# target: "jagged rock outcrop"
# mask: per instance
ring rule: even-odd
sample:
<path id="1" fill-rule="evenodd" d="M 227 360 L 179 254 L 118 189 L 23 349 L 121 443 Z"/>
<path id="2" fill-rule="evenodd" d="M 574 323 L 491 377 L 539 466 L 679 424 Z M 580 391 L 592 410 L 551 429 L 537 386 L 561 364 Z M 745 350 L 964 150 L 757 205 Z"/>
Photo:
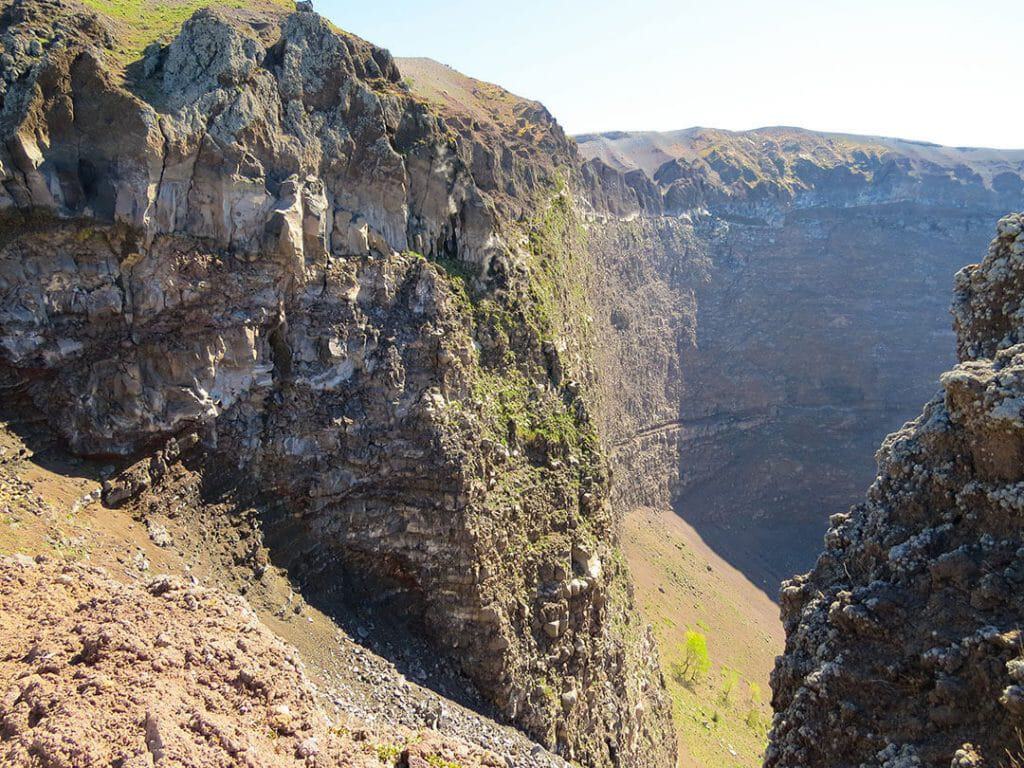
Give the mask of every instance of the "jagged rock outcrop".
<path id="1" fill-rule="evenodd" d="M 633 350 L 651 349 L 652 364 L 633 383 L 624 376 L 615 396 L 630 405 L 631 417 L 611 420 L 617 466 L 635 473 L 647 502 L 672 503 L 711 545 L 774 597 L 778 581 L 811 566 L 825 528 L 820 509 L 849 507 L 874 474 L 870 457 L 883 436 L 914 415 L 930 393 L 936 376 L 953 361 L 943 287 L 966 261 L 964 256 L 985 246 L 993 220 L 1024 205 L 1024 152 L 940 147 L 912 142 L 778 128 L 736 133 L 701 128 L 665 134 L 631 133 L 578 137 L 591 175 L 623 184 L 613 226 L 624 234 L 595 239 L 609 275 L 604 288 L 617 315 L 602 334 L 627 365 Z M 644 234 L 642 246 L 629 246 L 640 227 L 678 232 L 670 238 Z M 651 254 L 643 269 L 632 268 L 631 249 Z M 648 295 L 655 303 L 650 313 L 632 299 Z"/>
<path id="2" fill-rule="evenodd" d="M 114 464 L 103 498 L 107 504 L 181 504 L 215 492 L 261 512 L 275 559 L 291 568 L 298 582 L 329 581 L 349 571 L 406 595 L 403 609 L 416 616 L 501 714 L 562 755 L 595 766 L 661 766 L 673 763 L 674 745 L 655 652 L 631 604 L 628 574 L 616 552 L 608 473 L 592 419 L 581 292 L 573 282 L 585 268 L 573 189 L 580 181 L 571 144 L 545 110 L 516 108 L 532 131 L 499 130 L 446 116 L 411 93 L 387 52 L 334 30 L 313 12 L 281 13 L 273 25 L 237 9 L 199 10 L 167 46 L 153 45 L 125 72 L 109 50 L 114 36 L 104 22 L 76 5 L 20 0 L 4 8 L 0 169 L 0 368 L 5 392 L 44 417 L 74 452 Z M 186 462 L 208 478 L 199 493 L 164 482 L 175 462 Z"/>
<path id="3" fill-rule="evenodd" d="M 766 766 L 994 766 L 1019 761 L 1024 661 L 1022 654 L 1024 551 L 1020 520 L 1024 457 L 1024 215 L 1014 214 L 999 220 L 997 236 L 983 262 L 957 274 L 954 313 L 959 363 L 941 377 L 941 390 L 917 419 L 887 438 L 878 454 L 878 475 L 864 503 L 832 518 L 825 549 L 812 572 L 785 583 L 781 593 L 788 641 L 773 678 L 775 718 Z"/>

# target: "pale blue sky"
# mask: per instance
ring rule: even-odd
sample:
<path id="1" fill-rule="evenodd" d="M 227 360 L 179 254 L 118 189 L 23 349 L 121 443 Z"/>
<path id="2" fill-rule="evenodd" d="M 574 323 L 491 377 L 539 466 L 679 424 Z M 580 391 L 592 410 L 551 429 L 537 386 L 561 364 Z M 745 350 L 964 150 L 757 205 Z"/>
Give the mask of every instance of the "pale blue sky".
<path id="1" fill-rule="evenodd" d="M 315 0 L 317 9 L 343 28 L 389 49 L 397 56 L 430 56 L 474 77 L 497 83 L 518 94 L 543 101 L 570 133 L 606 130 L 667 130 L 697 125 L 739 129 L 778 124 L 929 140 L 950 144 L 1024 148 L 1024 4 L 1019 0 L 720 0 L 633 0 L 629 2 L 510 0 L 501 3 L 464 0 L 411 1 Z"/>

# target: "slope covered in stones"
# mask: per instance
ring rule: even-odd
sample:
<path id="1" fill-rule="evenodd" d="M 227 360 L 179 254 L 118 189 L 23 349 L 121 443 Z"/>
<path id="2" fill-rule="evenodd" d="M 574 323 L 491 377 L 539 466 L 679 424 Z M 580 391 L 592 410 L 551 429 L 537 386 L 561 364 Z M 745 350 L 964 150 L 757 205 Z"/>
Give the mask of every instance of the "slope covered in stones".
<path id="1" fill-rule="evenodd" d="M 22 555 L 0 558 L 0 614 L 5 630 L 0 640 L 0 677 L 7 683 L 0 707 L 0 758 L 4 765 L 118 765 L 134 768 L 163 765 L 196 768 L 225 765 L 378 767 L 391 752 L 405 766 L 455 765 L 498 768 L 504 765 L 500 755 L 444 738 L 428 728 L 416 732 L 329 715 L 322 696 L 307 678 L 297 653 L 269 631 L 242 598 L 228 596 L 167 575 L 150 578 L 144 587 L 117 581 L 101 569 L 40 555 L 37 561 Z"/>
<path id="2" fill-rule="evenodd" d="M 592 411 L 595 396 L 579 194 L 587 186 L 572 145 L 546 112 L 534 112 L 531 133 L 497 121 L 483 125 L 412 91 L 388 52 L 338 31 L 310 10 L 205 8 L 134 60 L 118 40 L 132 20 L 101 5 L 18 0 L 3 7 L 0 180 L 0 375 L 7 400 L 73 455 L 105 464 L 103 503 L 139 515 L 196 513 L 196 520 L 240 519 L 246 532 L 233 557 L 258 582 L 270 564 L 282 568 L 305 598 L 340 621 L 361 600 L 405 621 L 459 668 L 488 707 L 564 757 L 595 766 L 659 766 L 673 763 L 674 742 L 652 639 L 633 610 L 629 577 L 617 548 L 607 466 Z"/>
<path id="3" fill-rule="evenodd" d="M 278 638 L 279 655 L 299 659 L 316 694 L 315 705 L 306 710 L 340 733 L 357 733 L 358 748 L 383 765 L 399 762 L 403 748 L 440 738 L 456 749 L 496 755 L 503 765 L 564 768 L 564 762 L 512 727 L 495 722 L 495 715 L 452 661 L 436 653 L 422 631 L 404 624 L 377 604 L 354 593 L 343 611 L 324 612 L 306 599 L 309 591 L 290 580 L 290 572 L 270 562 L 255 509 L 237 510 L 230 498 L 196 504 L 180 496 L 170 505 L 159 489 L 121 507 L 111 508 L 102 502 L 102 480 L 110 465 L 68 455 L 43 424 L 21 409 L 13 410 L 0 403 L 0 552 L 17 563 L 80 566 L 102 573 L 100 593 L 118 590 L 145 605 L 143 594 L 152 580 L 168 578 L 210 596 L 207 606 L 233 601 Z M 169 667 L 168 687 L 179 697 L 182 720 L 214 714 L 225 727 L 250 728 L 220 708 L 209 709 L 201 687 L 188 686 L 178 691 L 177 668 Z M 198 611 L 178 616 L 188 605 L 166 602 L 161 624 L 196 625 L 195 643 L 214 642 L 222 624 Z M 25 632 L 10 635 L 5 654 L 29 664 L 33 639 L 45 635 L 64 644 L 60 621 L 45 626 L 24 620 Z M 100 748 L 131 751 L 133 737 L 145 730 L 144 712 L 131 707 L 118 710 L 117 739 Z M 147 664 L 127 663 L 110 665 L 105 683 L 111 694 L 133 688 L 135 677 L 153 673 Z M 33 603 L 18 586 L 12 587 L 3 626 L 18 626 Z M 23 711 L 11 721 L 21 740 L 30 741 L 56 727 L 44 718 L 22 719 Z M 178 464 L 171 468 L 177 493 L 202 480 L 203 473 Z M 124 628 L 137 620 L 127 610 L 109 608 L 110 622 Z M 78 723 L 74 699 L 62 708 L 68 723 Z M 225 756 L 216 750 L 205 754 L 217 765 Z M 18 688 L 20 668 L 7 690 Z M 142 637 L 149 629 L 144 626 L 132 629 Z M 73 674 L 78 668 L 72 665 L 59 670 Z M 451 754 L 444 758 L 459 763 L 462 758 Z M 84 743 L 83 751 L 101 746 Z"/>
<path id="4" fill-rule="evenodd" d="M 878 454 L 878 475 L 864 503 L 832 518 L 824 550 L 812 572 L 785 583 L 781 596 L 788 644 L 773 676 L 775 719 L 767 766 L 952 766 L 1013 765 L 1020 760 L 1020 730 L 1024 699 L 1020 593 L 1024 550 L 1020 526 L 1024 388 L 1024 217 L 1016 214 L 1002 218 L 985 259 L 957 274 L 954 310 L 958 364 L 941 376 L 941 389 L 916 419 L 886 438 Z"/>

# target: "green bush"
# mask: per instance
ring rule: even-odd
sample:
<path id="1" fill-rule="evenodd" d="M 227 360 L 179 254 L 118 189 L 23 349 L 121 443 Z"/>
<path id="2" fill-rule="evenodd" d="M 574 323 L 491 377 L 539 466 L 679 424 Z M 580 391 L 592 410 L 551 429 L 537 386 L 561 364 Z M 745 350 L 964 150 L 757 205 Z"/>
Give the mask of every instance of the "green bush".
<path id="1" fill-rule="evenodd" d="M 730 703 L 732 694 L 739 682 L 739 672 L 733 669 L 725 669 L 723 672 L 724 679 L 721 694 L 721 702 L 726 705 Z"/>
<path id="2" fill-rule="evenodd" d="M 706 636 L 699 632 L 687 629 L 683 650 L 683 660 L 672 665 L 672 676 L 681 684 L 690 684 L 706 675 L 711 665 L 707 647 Z"/>

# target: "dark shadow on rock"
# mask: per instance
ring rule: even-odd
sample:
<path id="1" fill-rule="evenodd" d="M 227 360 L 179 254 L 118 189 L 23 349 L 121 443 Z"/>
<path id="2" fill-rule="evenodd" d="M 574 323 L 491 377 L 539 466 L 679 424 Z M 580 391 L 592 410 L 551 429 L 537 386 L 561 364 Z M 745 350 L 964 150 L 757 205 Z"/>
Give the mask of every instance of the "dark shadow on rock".
<path id="1" fill-rule="evenodd" d="M 692 526 L 706 544 L 775 602 L 779 602 L 779 590 L 783 580 L 810 570 L 822 548 L 822 539 L 827 526 L 827 520 L 815 522 L 801 521 L 778 521 L 770 526 L 751 524 L 745 521 L 721 522 L 688 515 L 677 504 L 676 512 Z"/>
<path id="2" fill-rule="evenodd" d="M 301 520 L 297 520 L 284 508 L 265 508 L 262 515 L 264 538 L 273 564 L 286 572 L 296 592 L 310 605 L 331 618 L 349 637 L 392 664 L 407 679 L 444 697 L 497 722 L 505 722 L 504 718 L 482 698 L 475 686 L 459 669 L 455 661 L 428 640 L 430 633 L 424 621 L 424 598 L 414 584 L 407 584 L 373 575 L 388 570 L 381 562 L 367 564 L 368 560 L 382 557 L 377 553 L 350 552 L 314 538 Z"/>
<path id="3" fill-rule="evenodd" d="M 96 461 L 76 456 L 67 451 L 65 444 L 50 428 L 47 416 L 38 409 L 28 395 L 26 381 L 14 376 L 0 365 L 0 421 L 24 443 L 25 447 L 31 454 L 28 459 L 42 468 L 64 476 L 82 478 L 101 483 L 101 475 L 110 466 L 108 462 Z"/>
<path id="4" fill-rule="evenodd" d="M 301 519 L 294 516 L 292 507 L 260 489 L 248 474 L 224 459 L 200 452 L 184 460 L 203 472 L 202 495 L 204 504 L 228 506 L 241 518 L 255 510 L 271 564 L 285 573 L 293 590 L 307 604 L 326 615 L 354 641 L 394 665 L 395 669 L 409 680 L 487 718 L 506 724 L 506 720 L 481 697 L 474 684 L 458 669 L 457 661 L 430 642 L 424 619 L 424 599 L 415 586 L 372 576 L 385 570 L 378 553 L 353 553 L 313 532 Z"/>
<path id="5" fill-rule="evenodd" d="M 830 517 L 862 501 L 876 473 L 874 454 L 883 438 L 916 414 L 916 406 L 884 408 L 853 403 L 843 406 L 781 408 L 755 427 L 722 428 L 713 439 L 684 446 L 681 461 L 682 488 L 673 501 L 673 509 L 694 528 L 708 546 L 748 578 L 772 600 L 778 602 L 781 582 L 811 569 L 823 548 Z"/>

